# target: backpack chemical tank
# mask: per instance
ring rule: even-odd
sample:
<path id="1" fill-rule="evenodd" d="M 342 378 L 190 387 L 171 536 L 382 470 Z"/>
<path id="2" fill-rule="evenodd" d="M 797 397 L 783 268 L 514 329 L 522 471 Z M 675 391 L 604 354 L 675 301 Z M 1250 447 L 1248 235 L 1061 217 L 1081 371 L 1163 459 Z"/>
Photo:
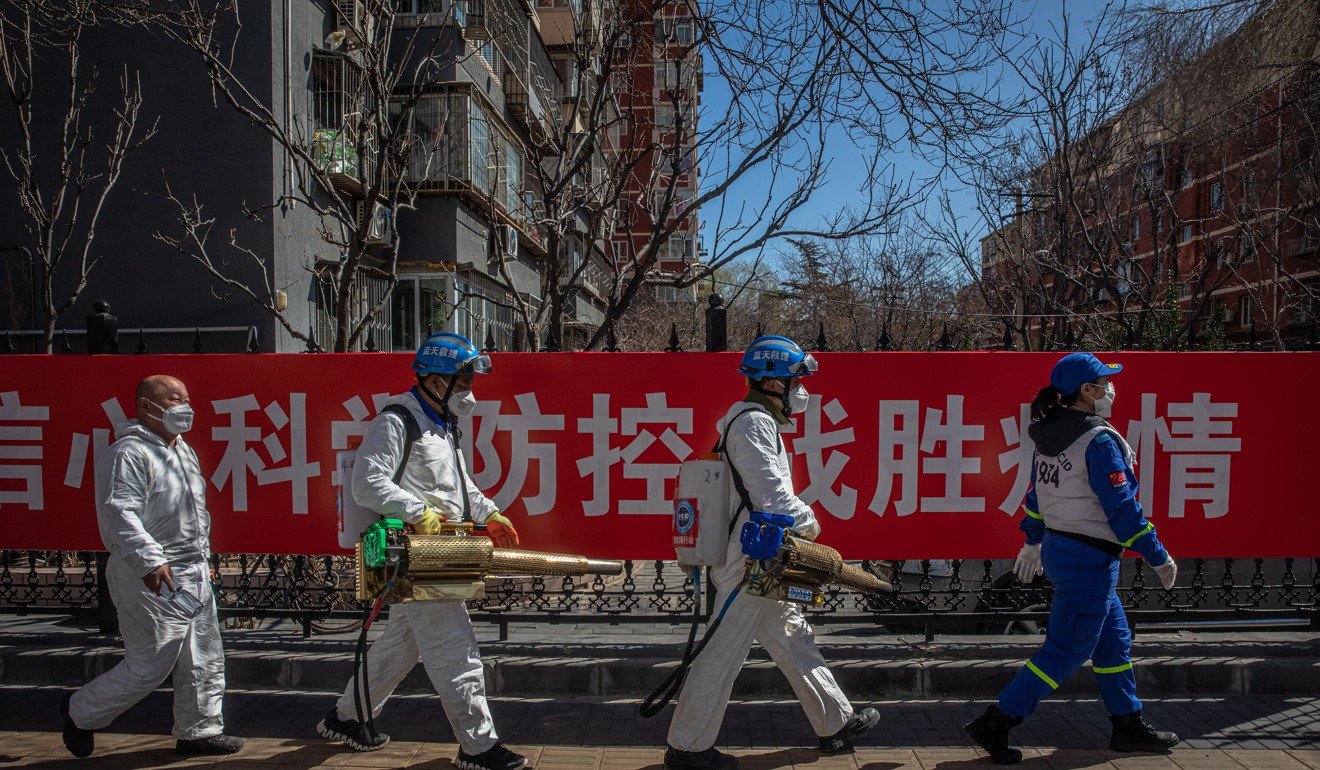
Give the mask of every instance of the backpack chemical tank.
<path id="1" fill-rule="evenodd" d="M 680 464 L 672 527 L 673 544 L 679 564 L 684 567 L 721 567 L 726 559 L 731 513 L 729 503 L 731 483 L 727 465 L 717 454 L 709 453 Z"/>

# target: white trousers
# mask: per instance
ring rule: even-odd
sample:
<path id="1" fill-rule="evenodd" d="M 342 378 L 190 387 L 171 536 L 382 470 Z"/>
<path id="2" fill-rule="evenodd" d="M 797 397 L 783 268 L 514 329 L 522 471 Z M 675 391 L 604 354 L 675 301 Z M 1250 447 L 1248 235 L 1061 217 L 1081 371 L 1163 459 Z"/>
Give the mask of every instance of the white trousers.
<path id="1" fill-rule="evenodd" d="M 842 692 L 815 644 L 814 634 L 799 605 L 739 593 L 705 648 L 693 663 L 685 679 L 668 733 L 668 745 L 686 751 L 702 751 L 714 746 L 734 683 L 754 640 L 758 641 L 767 651 L 788 680 L 816 734 L 823 737 L 837 733 L 852 715 L 854 709 Z M 741 571 L 722 569 L 713 573 L 717 591 L 714 607 L 717 614 L 741 578 Z"/>
<path id="2" fill-rule="evenodd" d="M 186 590 L 204 604 L 199 616 L 189 620 L 168 601 L 169 587 L 162 586 L 160 597 L 152 593 L 125 562 L 112 556 L 108 561 L 107 584 L 116 608 L 125 651 L 123 661 L 79 689 L 71 698 L 70 715 L 77 726 L 96 731 L 110 725 L 113 720 L 163 683 L 173 670 L 174 710 L 173 736 L 180 739 L 200 739 L 223 733 L 222 704 L 225 687 L 225 663 L 213 591 L 209 579 L 209 568 L 205 561 L 170 564 L 175 587 Z"/>
<path id="3" fill-rule="evenodd" d="M 483 667 L 474 631 L 464 601 L 447 601 L 403 602 L 392 606 L 385 633 L 369 647 L 367 671 L 374 717 L 379 714 L 389 696 L 420 660 L 440 698 L 454 734 L 463 751 L 472 755 L 483 753 L 499 742 L 487 701 Z M 337 702 L 337 714 L 340 719 L 358 720 L 354 691 L 359 686 L 355 675 Z"/>

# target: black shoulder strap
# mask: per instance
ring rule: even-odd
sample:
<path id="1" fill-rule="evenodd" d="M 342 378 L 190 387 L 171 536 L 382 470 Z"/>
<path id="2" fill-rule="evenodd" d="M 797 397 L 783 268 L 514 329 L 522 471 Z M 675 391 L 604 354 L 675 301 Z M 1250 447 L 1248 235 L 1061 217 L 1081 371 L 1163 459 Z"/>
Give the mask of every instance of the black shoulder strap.
<path id="1" fill-rule="evenodd" d="M 392 404 L 381 410 L 381 414 L 388 413 L 398 416 L 404 424 L 406 434 L 405 443 L 401 458 L 392 478 L 394 484 L 398 485 L 403 475 L 414 444 L 420 439 L 422 431 L 414 415 L 405 406 L 398 404 Z"/>
<path id="2" fill-rule="evenodd" d="M 731 471 L 735 490 L 739 496 L 741 505 L 731 518 L 729 528 L 729 536 L 731 536 L 739 516 L 743 508 L 750 512 L 754 510 L 750 497 L 741 476 L 731 458 L 726 451 L 727 437 L 736 420 L 751 412 L 760 411 L 755 407 L 751 407 L 740 412 L 727 422 L 723 431 L 712 450 L 715 453 L 723 456 Z M 782 454 L 784 449 L 781 435 L 776 430 L 776 436 L 779 450 Z"/>

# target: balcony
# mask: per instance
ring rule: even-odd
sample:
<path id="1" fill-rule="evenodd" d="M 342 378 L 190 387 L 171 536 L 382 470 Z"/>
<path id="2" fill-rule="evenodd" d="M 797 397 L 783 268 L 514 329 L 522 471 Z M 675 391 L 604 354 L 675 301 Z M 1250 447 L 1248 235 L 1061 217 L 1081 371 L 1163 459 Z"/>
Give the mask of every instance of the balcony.
<path id="1" fill-rule="evenodd" d="M 343 131 L 335 129 L 318 129 L 313 132 L 309 150 L 313 163 L 318 170 L 328 175 L 334 188 L 342 194 L 352 197 L 361 196 L 363 191 L 363 178 L 372 169 L 359 155 L 356 142 L 348 137 Z M 373 157 L 369 155 L 367 159 L 369 164 Z"/>

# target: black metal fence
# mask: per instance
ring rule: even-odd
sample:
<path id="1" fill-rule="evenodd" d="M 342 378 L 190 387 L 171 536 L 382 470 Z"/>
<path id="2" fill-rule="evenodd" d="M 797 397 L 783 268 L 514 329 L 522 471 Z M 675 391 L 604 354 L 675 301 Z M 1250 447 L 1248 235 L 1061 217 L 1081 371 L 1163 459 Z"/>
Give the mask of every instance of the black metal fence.
<path id="1" fill-rule="evenodd" d="M 946 562 L 863 562 L 863 567 L 892 579 L 894 594 L 871 598 L 832 586 L 820 606 L 810 611 L 814 623 L 882 626 L 892 632 L 932 634 L 936 631 L 994 633 L 1033 632 L 1047 618 L 1051 589 L 1043 578 L 1027 586 L 1017 582 L 1005 560 L 955 560 Z M 1264 627 L 1320 623 L 1320 558 L 1256 559 L 1197 559 L 1181 562 L 1180 584 L 1167 591 L 1140 558 L 1123 564 L 1119 591 L 1135 625 L 1166 623 L 1179 626 L 1228 623 Z M 692 578 L 671 561 L 628 562 L 622 578 L 492 580 L 484 598 L 470 602 L 474 620 L 502 625 L 527 622 L 673 623 L 691 618 L 698 596 Z M 223 616 L 231 618 L 277 617 L 298 620 L 308 634 L 326 620 L 360 618 L 364 607 L 356 598 L 352 566 L 348 557 L 268 554 L 225 554 L 212 557 L 214 585 Z M 0 551 L 0 613 L 97 613 L 106 629 L 114 622 L 101 576 L 105 555 L 91 552 Z M 118 353 L 115 320 L 104 303 L 98 303 L 97 312 L 88 318 L 88 352 Z M 714 298 L 707 312 L 705 349 L 728 350 L 724 307 Z M 812 348 L 829 351 L 823 324 Z M 682 350 L 676 326 L 671 329 L 669 352 Z M 207 353 L 200 330 L 196 331 L 193 352 Z M 247 352 L 260 352 L 254 333 L 245 340 Z M 946 329 L 938 347 L 954 350 Z M 137 352 L 145 354 L 145 336 L 139 330 Z M 1010 333 L 996 349 L 1014 349 Z M 893 350 L 885 333 L 876 349 Z M 13 352 L 14 347 L 0 342 L 0 352 Z M 485 348 L 495 348 L 488 334 Z M 607 349 L 616 348 L 611 334 Z"/>

